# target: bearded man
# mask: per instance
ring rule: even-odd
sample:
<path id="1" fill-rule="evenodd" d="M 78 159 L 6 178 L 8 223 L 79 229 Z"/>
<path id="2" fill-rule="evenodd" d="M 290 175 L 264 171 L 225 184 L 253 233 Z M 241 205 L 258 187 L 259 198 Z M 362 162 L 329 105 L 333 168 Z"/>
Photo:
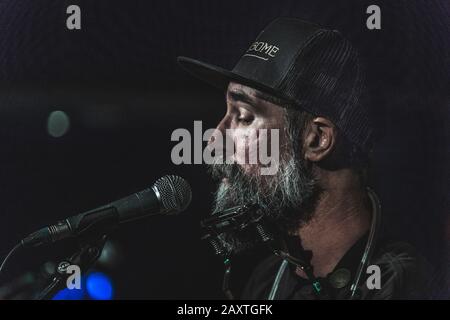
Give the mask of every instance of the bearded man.
<path id="1" fill-rule="evenodd" d="M 257 204 L 263 214 L 276 224 L 284 235 L 298 240 L 291 243 L 288 253 L 295 257 L 296 252 L 310 252 L 311 275 L 290 260 L 274 255 L 263 261 L 254 271 L 245 288 L 242 299 L 315 299 L 324 297 L 330 299 L 409 299 L 422 298 L 427 295 L 427 265 L 409 244 L 385 240 L 378 229 L 380 208 L 377 196 L 367 185 L 367 165 L 372 146 L 373 129 L 369 119 L 363 66 L 355 48 L 337 31 L 328 29 L 297 19 L 279 18 L 267 26 L 240 59 L 232 71 L 184 57 L 177 58 L 182 67 L 199 78 L 226 91 L 227 110 L 212 138 L 228 135 L 236 144 L 239 140 L 246 139 L 246 147 L 235 150 L 231 157 L 235 163 L 213 164 L 210 169 L 211 175 L 221 181 L 216 195 L 214 212 L 250 203 Z M 279 129 L 279 168 L 274 175 L 261 175 L 261 163 L 252 164 L 237 160 L 244 159 L 253 145 L 261 142 L 260 135 L 251 135 L 246 132 L 263 129 Z M 377 277 L 374 282 L 366 281 L 372 273 Z"/>

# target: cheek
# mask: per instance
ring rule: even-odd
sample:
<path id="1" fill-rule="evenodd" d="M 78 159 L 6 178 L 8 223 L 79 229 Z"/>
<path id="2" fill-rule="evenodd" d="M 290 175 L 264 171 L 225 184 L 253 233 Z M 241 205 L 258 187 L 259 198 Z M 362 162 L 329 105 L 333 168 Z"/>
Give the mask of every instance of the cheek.
<path id="1" fill-rule="evenodd" d="M 249 129 L 247 130 L 240 129 L 233 132 L 234 152 L 234 159 L 237 163 L 243 165 L 254 164 L 258 163 L 257 162 L 258 139 L 256 130 Z"/>
<path id="2" fill-rule="evenodd" d="M 246 132 L 235 136 L 235 147 L 234 160 L 247 174 L 254 175 L 260 175 L 261 171 L 261 167 L 265 167 L 270 163 L 278 161 L 279 157 L 274 155 L 274 153 L 279 154 L 278 143 L 276 148 L 271 149 L 271 144 L 275 139 L 270 135 L 270 131 L 253 130 L 253 131 Z"/>
<path id="3" fill-rule="evenodd" d="M 247 173 L 258 169 L 261 164 L 261 156 L 267 158 L 268 156 L 273 157 L 273 153 L 276 153 L 276 161 L 280 153 L 284 151 L 283 147 L 285 139 L 284 129 L 279 129 L 279 122 L 274 120 L 268 122 L 267 119 L 256 119 L 251 127 L 234 129 L 227 131 L 228 137 L 233 143 L 231 149 L 229 144 L 227 147 L 227 151 L 228 158 L 239 164 Z"/>

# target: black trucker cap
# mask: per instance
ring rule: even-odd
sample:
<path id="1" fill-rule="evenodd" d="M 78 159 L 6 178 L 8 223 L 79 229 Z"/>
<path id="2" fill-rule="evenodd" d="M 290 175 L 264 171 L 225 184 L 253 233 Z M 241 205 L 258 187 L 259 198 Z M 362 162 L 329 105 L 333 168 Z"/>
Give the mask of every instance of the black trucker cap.
<path id="1" fill-rule="evenodd" d="M 360 147 L 362 151 L 369 151 L 371 142 L 372 128 L 369 122 L 368 107 L 363 101 L 364 87 L 364 73 L 355 48 L 337 30 L 329 30 L 308 22 L 292 18 L 278 18 L 269 24 L 260 34 L 243 55 L 231 71 L 186 57 L 178 57 L 178 62 L 182 67 L 195 76 L 221 89 L 225 89 L 231 80 L 262 91 L 284 100 L 314 115 L 328 118 L 339 128 L 346 138 Z"/>

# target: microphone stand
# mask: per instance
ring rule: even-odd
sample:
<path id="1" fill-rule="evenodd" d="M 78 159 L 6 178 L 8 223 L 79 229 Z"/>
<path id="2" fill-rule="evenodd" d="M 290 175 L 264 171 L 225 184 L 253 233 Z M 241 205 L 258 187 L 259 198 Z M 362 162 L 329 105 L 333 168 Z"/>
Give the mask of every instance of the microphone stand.
<path id="1" fill-rule="evenodd" d="M 36 297 L 37 300 L 51 299 L 57 292 L 66 287 L 66 282 L 70 275 L 71 274 L 67 274 L 67 267 L 71 265 L 76 265 L 80 268 L 81 274 L 86 273 L 97 261 L 102 251 L 107 238 L 107 235 L 115 229 L 118 214 L 109 214 L 112 212 L 116 212 L 117 213 L 116 208 L 113 207 L 102 210 L 108 213 L 108 214 L 96 218 L 79 231 L 77 236 L 79 247 L 79 249 L 68 258 L 60 261 L 53 277 L 50 282 Z"/>
<path id="2" fill-rule="evenodd" d="M 58 292 L 66 287 L 67 278 L 71 275 L 67 273 L 67 267 L 71 265 L 77 265 L 80 269 L 82 274 L 86 273 L 90 268 L 94 266 L 102 251 L 107 238 L 107 235 L 102 235 L 100 238 L 92 239 L 81 242 L 80 241 L 79 250 L 74 253 L 67 259 L 60 261 L 54 275 L 49 284 L 34 297 L 34 300 L 47 300 L 52 298 Z"/>

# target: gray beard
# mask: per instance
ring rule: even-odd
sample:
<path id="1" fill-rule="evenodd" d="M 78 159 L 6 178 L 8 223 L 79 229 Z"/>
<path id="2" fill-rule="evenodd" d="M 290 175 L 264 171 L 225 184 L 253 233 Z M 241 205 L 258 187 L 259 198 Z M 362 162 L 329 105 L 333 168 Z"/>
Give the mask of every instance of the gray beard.
<path id="1" fill-rule="evenodd" d="M 289 231 L 295 230 L 301 225 L 308 222 L 312 217 L 313 208 L 316 200 L 320 193 L 311 171 L 303 160 L 292 157 L 288 160 L 281 160 L 277 173 L 274 175 L 249 174 L 244 172 L 240 166 L 236 164 L 215 164 L 209 166 L 209 171 L 213 178 L 219 179 L 228 178 L 228 183 L 221 182 L 215 194 L 213 213 L 219 212 L 231 207 L 249 204 L 256 204 L 260 209 L 262 214 L 278 224 L 278 226 Z"/>

